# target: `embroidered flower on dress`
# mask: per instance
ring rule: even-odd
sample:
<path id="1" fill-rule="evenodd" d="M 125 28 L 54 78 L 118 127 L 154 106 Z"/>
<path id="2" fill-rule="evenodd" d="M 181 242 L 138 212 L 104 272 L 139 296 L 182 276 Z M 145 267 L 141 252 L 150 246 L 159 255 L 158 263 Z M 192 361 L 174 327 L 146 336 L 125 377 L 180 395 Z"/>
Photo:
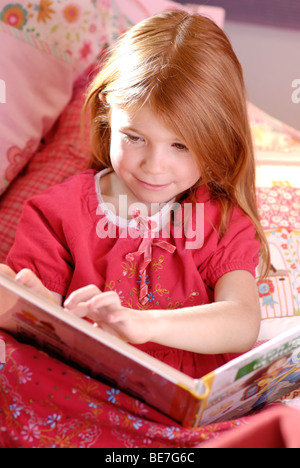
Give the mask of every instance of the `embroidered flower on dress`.
<path id="1" fill-rule="evenodd" d="M 153 302 L 155 299 L 155 298 L 154 294 L 150 292 L 150 294 L 149 292 L 147 296 L 149 301 L 149 302 Z"/>
<path id="2" fill-rule="evenodd" d="M 138 275 L 138 279 L 135 281 L 139 284 L 141 284 L 142 279 L 142 275 L 140 275 L 142 274 Z M 145 281 L 148 286 L 150 283 L 150 278 L 148 274 L 146 274 L 146 278 Z"/>

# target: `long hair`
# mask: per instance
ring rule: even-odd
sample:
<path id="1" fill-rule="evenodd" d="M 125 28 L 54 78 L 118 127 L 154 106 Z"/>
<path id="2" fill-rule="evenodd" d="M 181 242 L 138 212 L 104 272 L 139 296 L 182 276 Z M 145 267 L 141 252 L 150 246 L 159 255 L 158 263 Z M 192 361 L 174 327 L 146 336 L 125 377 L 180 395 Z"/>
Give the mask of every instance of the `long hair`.
<path id="1" fill-rule="evenodd" d="M 229 222 L 232 206 L 237 205 L 251 218 L 255 226 L 258 239 L 261 243 L 261 255 L 264 265 L 264 275 L 268 271 L 270 262 L 268 244 L 261 226 L 257 209 L 255 185 L 255 165 L 251 131 L 249 125 L 243 71 L 226 35 L 213 21 L 200 15 L 177 10 L 166 12 L 146 19 L 128 30 L 108 53 L 105 64 L 90 86 L 84 109 L 90 106 L 91 118 L 91 146 L 92 150 L 89 166 L 98 170 L 111 166 L 110 159 L 110 105 L 116 105 L 126 111 L 134 112 L 147 103 L 168 128 L 172 129 L 191 151 L 199 166 L 201 177 L 197 184 L 190 189 L 190 195 L 195 194 L 199 185 L 206 184 L 212 197 L 220 201 L 222 215 L 219 231 L 220 238 L 225 233 Z"/>

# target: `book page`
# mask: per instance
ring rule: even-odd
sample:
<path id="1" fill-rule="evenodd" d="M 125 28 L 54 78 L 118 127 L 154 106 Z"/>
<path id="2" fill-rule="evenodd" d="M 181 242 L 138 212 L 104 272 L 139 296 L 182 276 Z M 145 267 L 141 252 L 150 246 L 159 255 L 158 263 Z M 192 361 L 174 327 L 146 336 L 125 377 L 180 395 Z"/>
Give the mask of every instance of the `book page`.
<path id="1" fill-rule="evenodd" d="M 206 406 L 205 413 L 200 424 L 222 421 L 240 417 L 262 408 L 267 404 L 298 388 L 300 384 L 300 326 L 294 328 L 294 330 L 287 332 L 259 347 L 232 361 L 216 371 L 211 390 Z"/>

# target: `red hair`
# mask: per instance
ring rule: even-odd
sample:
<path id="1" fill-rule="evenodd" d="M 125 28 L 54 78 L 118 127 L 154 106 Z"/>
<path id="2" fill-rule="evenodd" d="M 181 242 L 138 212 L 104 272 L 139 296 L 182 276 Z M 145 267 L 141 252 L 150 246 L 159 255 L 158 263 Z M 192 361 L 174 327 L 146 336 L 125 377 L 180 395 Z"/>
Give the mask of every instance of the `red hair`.
<path id="1" fill-rule="evenodd" d="M 187 146 L 194 156 L 199 166 L 201 177 L 197 184 L 189 190 L 192 195 L 200 185 L 206 184 L 212 197 L 219 200 L 222 213 L 222 219 L 219 229 L 220 237 L 224 234 L 229 221 L 232 205 L 237 205 L 251 218 L 256 228 L 257 237 L 261 243 L 261 255 L 265 265 L 264 274 L 268 271 L 270 262 L 268 245 L 259 220 L 256 201 L 255 182 L 255 165 L 252 138 L 248 119 L 245 87 L 242 68 L 226 35 L 214 22 L 203 16 L 177 10 L 163 13 L 146 19 L 130 29 L 122 36 L 108 55 L 104 66 L 91 84 L 85 106 L 85 111 L 89 104 L 91 111 L 91 136 L 92 152 L 89 166 L 98 170 L 110 166 L 110 106 L 114 104 L 129 112 L 134 112 L 147 102 L 168 128 L 172 129 Z"/>

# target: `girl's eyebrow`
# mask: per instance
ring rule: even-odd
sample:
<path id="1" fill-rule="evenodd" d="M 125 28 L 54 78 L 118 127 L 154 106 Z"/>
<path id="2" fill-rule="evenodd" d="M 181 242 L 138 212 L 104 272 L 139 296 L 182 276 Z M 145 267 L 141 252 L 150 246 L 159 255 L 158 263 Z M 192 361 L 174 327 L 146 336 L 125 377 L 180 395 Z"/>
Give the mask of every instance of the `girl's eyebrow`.
<path id="1" fill-rule="evenodd" d="M 129 126 L 123 126 L 118 129 L 122 132 L 126 131 L 130 131 L 132 132 L 141 134 L 143 132 L 141 132 L 137 130 L 133 127 Z"/>

